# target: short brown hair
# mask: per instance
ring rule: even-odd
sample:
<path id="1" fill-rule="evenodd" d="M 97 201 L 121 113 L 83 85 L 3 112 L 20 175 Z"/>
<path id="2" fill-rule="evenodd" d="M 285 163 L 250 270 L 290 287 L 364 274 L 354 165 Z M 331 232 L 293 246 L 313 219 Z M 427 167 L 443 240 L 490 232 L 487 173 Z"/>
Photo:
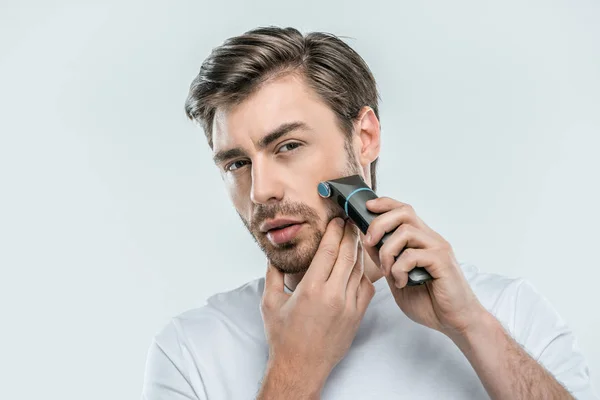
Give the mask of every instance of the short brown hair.
<path id="1" fill-rule="evenodd" d="M 229 39 L 215 49 L 203 63 L 197 76 L 192 82 L 185 104 L 185 111 L 188 118 L 199 123 L 205 132 L 209 146 L 213 148 L 212 133 L 212 125 L 217 108 L 238 104 L 259 88 L 262 83 L 276 76 L 288 73 L 300 73 L 308 84 L 332 110 L 337 117 L 339 126 L 350 140 L 352 133 L 353 123 L 363 106 L 370 106 L 379 120 L 378 102 L 380 98 L 374 77 L 365 61 L 348 45 L 335 35 L 321 32 L 312 32 L 304 36 L 295 28 L 261 27 Z M 376 189 L 376 159 L 371 165 L 371 175 L 372 189 Z"/>

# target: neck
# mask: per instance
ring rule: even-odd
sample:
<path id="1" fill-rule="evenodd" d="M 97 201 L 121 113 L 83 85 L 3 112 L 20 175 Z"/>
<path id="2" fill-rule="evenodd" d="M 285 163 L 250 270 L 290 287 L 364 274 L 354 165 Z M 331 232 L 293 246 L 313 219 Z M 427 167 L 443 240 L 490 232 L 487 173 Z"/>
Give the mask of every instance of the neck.
<path id="1" fill-rule="evenodd" d="M 378 280 L 383 277 L 383 275 L 375 264 L 371 259 L 367 252 L 363 250 L 364 269 L 364 273 L 371 282 L 374 282 Z M 305 272 L 295 274 L 285 274 L 284 281 L 285 287 L 286 285 L 289 290 L 294 291 L 297 286 L 300 282 L 304 276 Z M 363 239 L 363 235 L 361 235 L 361 239 Z"/>

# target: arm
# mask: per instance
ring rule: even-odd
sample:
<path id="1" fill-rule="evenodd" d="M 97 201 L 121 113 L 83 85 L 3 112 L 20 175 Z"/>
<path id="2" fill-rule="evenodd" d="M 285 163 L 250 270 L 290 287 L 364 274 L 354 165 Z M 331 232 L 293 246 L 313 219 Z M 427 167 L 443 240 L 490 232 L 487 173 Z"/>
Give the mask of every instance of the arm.
<path id="1" fill-rule="evenodd" d="M 506 302 L 492 314 L 481 304 L 466 279 L 449 243 L 420 219 L 411 206 L 389 198 L 383 197 L 366 202 L 368 210 L 380 214 L 370 223 L 365 247 L 375 264 L 380 266 L 398 306 L 413 321 L 443 333 L 453 340 L 469 360 L 489 394 L 494 398 L 520 399 L 539 398 L 572 398 L 569 392 L 579 399 L 596 399 L 584 358 L 577 347 L 574 335 L 546 299 L 524 281 L 515 281 L 504 289 L 502 297 Z M 416 267 L 424 267 L 434 279 L 424 285 L 407 288 L 408 273 Z M 376 245 L 386 233 L 394 231 L 378 251 Z M 510 337 L 504 330 L 499 320 L 506 324 Z"/>
<path id="2" fill-rule="evenodd" d="M 261 308 L 269 350 L 269 356 L 265 375 L 257 399 L 318 399 L 328 377 L 332 370 L 346 354 L 351 345 L 366 310 L 375 292 L 373 285 L 364 274 L 362 248 L 359 244 L 358 229 L 353 225 L 337 218 L 330 222 L 308 269 L 291 295 L 284 291 L 284 273 L 268 262 Z"/>
<path id="3" fill-rule="evenodd" d="M 312 377 L 309 371 L 301 371 L 287 367 L 281 364 L 277 365 L 273 363 L 269 363 L 259 392 L 256 400 L 267 400 L 284 398 L 291 400 L 301 399 L 304 400 L 311 400 L 320 399 L 320 394 L 328 374 L 321 374 L 321 377 L 315 376 L 313 371 Z"/>
<path id="4" fill-rule="evenodd" d="M 146 400 L 172 399 L 173 400 L 206 400 L 207 398 L 202 387 L 200 392 L 196 391 L 198 384 L 196 382 L 196 388 L 192 385 L 187 374 L 175 327 L 170 322 L 160 334 L 155 337 L 150 346 L 147 355 L 141 399 Z"/>
<path id="5" fill-rule="evenodd" d="M 518 280 L 506 289 L 504 296 L 510 302 L 505 309 L 515 311 L 496 317 L 484 309 L 478 319 L 481 323 L 475 324 L 461 336 L 452 338 L 470 362 L 492 398 L 528 398 L 561 399 L 565 398 L 590 399 L 598 399 L 592 386 L 586 361 L 580 350 L 573 332 L 548 301 L 528 281 Z"/>
<path id="6" fill-rule="evenodd" d="M 571 399 L 572 397 L 566 389 L 543 367 L 539 364 L 507 334 L 499 322 L 490 313 L 484 313 L 481 319 L 481 323 L 454 341 L 467 358 L 478 375 L 490 397 L 494 399 Z"/>

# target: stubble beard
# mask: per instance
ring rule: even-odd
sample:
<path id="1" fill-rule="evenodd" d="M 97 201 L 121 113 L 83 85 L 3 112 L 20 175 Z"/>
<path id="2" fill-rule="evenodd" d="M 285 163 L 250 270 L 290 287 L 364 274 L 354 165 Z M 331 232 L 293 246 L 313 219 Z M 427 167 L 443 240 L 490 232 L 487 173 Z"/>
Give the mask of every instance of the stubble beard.
<path id="1" fill-rule="evenodd" d="M 295 274 L 307 272 L 318 249 L 328 223 L 335 217 L 346 217 L 343 210 L 331 201 L 325 201 L 326 211 L 325 222 L 320 218 L 316 210 L 303 203 L 286 201 L 280 203 L 267 205 L 259 204 L 255 206 L 254 214 L 249 222 L 238 213 L 243 223 L 250 233 L 254 240 L 274 267 L 285 274 Z M 263 221 L 283 216 L 305 221 L 306 226 L 303 233 L 297 237 L 281 245 L 274 245 L 259 228 Z M 350 146 L 346 145 L 347 164 L 341 176 L 347 176 L 361 173 L 361 168 L 352 151 Z"/>

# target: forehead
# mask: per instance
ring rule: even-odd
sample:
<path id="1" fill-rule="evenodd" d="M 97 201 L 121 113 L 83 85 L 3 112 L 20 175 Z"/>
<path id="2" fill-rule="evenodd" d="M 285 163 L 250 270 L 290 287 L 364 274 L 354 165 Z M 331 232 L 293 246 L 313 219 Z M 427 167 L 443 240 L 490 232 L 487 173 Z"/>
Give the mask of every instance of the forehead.
<path id="1" fill-rule="evenodd" d="M 290 74 L 271 80 L 266 83 L 241 103 L 227 109 L 217 109 L 213 123 L 213 149 L 216 153 L 219 149 L 242 145 L 249 141 L 256 142 L 264 135 L 284 123 L 295 121 L 301 121 L 310 126 L 333 118 L 334 114 L 327 106 L 308 86 L 303 79 L 294 74 Z"/>

